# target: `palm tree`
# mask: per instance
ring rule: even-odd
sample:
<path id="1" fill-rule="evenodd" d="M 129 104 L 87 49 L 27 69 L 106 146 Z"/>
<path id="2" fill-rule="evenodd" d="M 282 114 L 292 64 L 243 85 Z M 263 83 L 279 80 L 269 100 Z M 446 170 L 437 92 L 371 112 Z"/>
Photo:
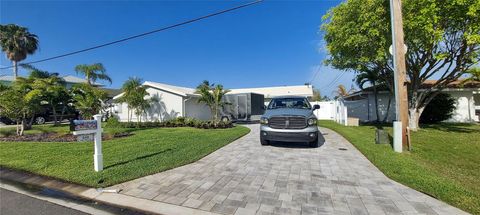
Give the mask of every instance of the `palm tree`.
<path id="1" fill-rule="evenodd" d="M 0 44 L 3 52 L 5 52 L 7 58 L 12 61 L 13 65 L 13 70 L 14 78 L 17 79 L 18 75 L 18 67 L 17 63 L 22 60 L 26 59 L 27 55 L 33 54 L 38 48 L 38 43 L 39 43 L 37 35 L 30 33 L 27 28 L 15 25 L 16 24 L 9 24 L 5 25 L 0 25 Z"/>
<path id="2" fill-rule="evenodd" d="M 376 122 L 380 121 L 380 116 L 378 108 L 378 97 L 377 86 L 379 81 L 379 77 L 377 72 L 372 70 L 366 70 L 359 72 L 355 78 L 356 85 L 357 84 L 363 91 L 365 84 L 369 83 L 371 86 L 374 94 L 374 98 L 376 114 Z"/>
<path id="3" fill-rule="evenodd" d="M 140 78 L 134 77 L 129 77 L 129 79 L 123 83 L 122 88 L 123 93 L 122 97 L 116 102 L 125 103 L 127 104 L 127 121 L 130 122 L 132 113 L 135 108 L 136 110 L 136 105 L 134 101 L 133 101 L 136 96 L 135 93 L 138 88 L 142 86 L 142 81 Z"/>
<path id="4" fill-rule="evenodd" d="M 349 90 L 348 92 L 344 85 L 341 84 L 337 86 L 337 90 L 334 92 L 338 95 L 336 96 L 343 97 L 348 96 L 349 94 Z"/>
<path id="5" fill-rule="evenodd" d="M 74 102 L 76 108 L 80 113 L 83 119 L 89 119 L 93 118 L 93 115 L 98 114 L 101 110 L 105 100 L 107 99 L 107 92 L 102 89 L 94 87 L 88 84 L 83 83 L 81 84 L 77 84 L 73 86 L 71 90 L 72 94 L 72 98 Z"/>
<path id="6" fill-rule="evenodd" d="M 92 85 L 97 80 L 105 80 L 109 82 L 110 84 L 112 83 L 112 79 L 106 74 L 106 70 L 102 64 L 100 63 L 96 63 L 89 65 L 85 64 L 77 65 L 75 68 L 76 73 L 78 74 L 80 73 L 84 75 L 86 80 L 89 85 Z"/>
<path id="7" fill-rule="evenodd" d="M 213 121 L 215 125 L 218 123 L 218 116 L 220 109 L 221 108 L 228 104 L 227 103 L 223 101 L 223 96 L 230 91 L 225 89 L 224 90 L 223 85 L 219 85 L 211 84 L 207 81 L 203 81 L 203 83 L 198 86 L 196 92 L 197 93 L 201 96 L 198 101 L 200 103 L 204 103 L 210 108 L 212 115 Z"/>

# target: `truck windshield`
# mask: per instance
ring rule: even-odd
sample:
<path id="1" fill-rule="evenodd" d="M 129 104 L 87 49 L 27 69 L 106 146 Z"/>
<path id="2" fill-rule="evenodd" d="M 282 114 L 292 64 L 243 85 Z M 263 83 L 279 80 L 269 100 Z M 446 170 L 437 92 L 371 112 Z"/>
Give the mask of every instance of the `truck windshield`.
<path id="1" fill-rule="evenodd" d="M 312 109 L 311 108 L 310 104 L 306 98 L 275 98 L 269 103 L 268 108 L 268 109 L 287 108 L 310 109 Z"/>

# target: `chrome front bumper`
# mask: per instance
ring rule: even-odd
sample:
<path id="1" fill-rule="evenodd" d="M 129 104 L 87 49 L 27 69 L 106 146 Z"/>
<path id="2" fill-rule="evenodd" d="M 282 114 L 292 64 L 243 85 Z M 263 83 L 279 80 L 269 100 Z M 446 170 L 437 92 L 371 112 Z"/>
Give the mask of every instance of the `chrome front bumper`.
<path id="1" fill-rule="evenodd" d="M 319 131 L 316 125 L 307 127 L 302 129 L 278 129 L 272 128 L 266 125 L 260 125 L 260 137 L 266 140 L 278 141 L 299 142 L 310 142 L 316 140 L 318 136 Z"/>

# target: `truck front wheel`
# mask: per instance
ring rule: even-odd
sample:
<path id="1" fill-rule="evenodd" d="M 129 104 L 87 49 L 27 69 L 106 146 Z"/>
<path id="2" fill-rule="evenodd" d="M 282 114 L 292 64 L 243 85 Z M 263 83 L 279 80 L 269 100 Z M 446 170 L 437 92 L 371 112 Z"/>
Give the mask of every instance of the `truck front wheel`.
<path id="1" fill-rule="evenodd" d="M 261 137 L 260 139 L 261 145 L 269 145 L 269 141 L 264 139 L 264 138 Z"/>
<path id="2" fill-rule="evenodd" d="M 313 148 L 317 148 L 319 145 L 318 144 L 318 140 L 313 141 L 309 142 L 309 146 Z"/>

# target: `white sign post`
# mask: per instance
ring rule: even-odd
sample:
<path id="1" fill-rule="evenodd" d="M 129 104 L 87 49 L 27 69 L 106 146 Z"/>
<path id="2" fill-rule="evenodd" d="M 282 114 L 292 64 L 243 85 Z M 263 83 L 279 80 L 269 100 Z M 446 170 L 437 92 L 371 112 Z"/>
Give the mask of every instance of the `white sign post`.
<path id="1" fill-rule="evenodd" d="M 98 114 L 93 116 L 95 120 L 74 120 L 74 128 L 73 135 L 89 135 L 94 134 L 94 171 L 98 172 L 103 170 L 103 165 L 102 142 L 102 133 L 103 129 L 101 127 L 101 121 L 102 115 Z M 79 142 L 80 141 L 85 138 L 78 138 Z"/>

